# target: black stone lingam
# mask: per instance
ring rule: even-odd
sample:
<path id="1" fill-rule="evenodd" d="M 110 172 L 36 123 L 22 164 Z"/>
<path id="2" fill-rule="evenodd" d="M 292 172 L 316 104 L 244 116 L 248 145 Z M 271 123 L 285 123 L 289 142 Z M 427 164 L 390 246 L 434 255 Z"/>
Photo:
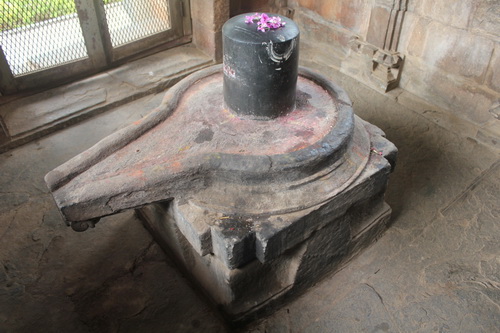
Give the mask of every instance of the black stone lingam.
<path id="1" fill-rule="evenodd" d="M 298 70 L 299 50 L 299 29 L 293 21 L 283 16 L 271 14 L 261 14 L 257 17 L 245 15 L 235 16 L 225 23 L 222 30 L 223 36 L 223 70 L 224 74 L 223 89 L 224 100 L 228 108 L 239 115 L 257 118 L 275 118 L 291 111 L 295 108 Z M 262 27 L 260 22 L 266 22 L 265 17 L 280 23 L 273 23 L 276 28 L 270 27 Z"/>

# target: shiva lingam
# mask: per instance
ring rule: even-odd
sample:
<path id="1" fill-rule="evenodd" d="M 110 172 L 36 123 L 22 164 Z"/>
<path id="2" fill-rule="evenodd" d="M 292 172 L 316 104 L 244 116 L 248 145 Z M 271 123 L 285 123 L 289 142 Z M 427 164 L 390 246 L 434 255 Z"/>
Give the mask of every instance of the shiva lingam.
<path id="1" fill-rule="evenodd" d="M 283 16 L 267 14 L 233 16 L 223 27 L 223 63 L 194 73 L 169 90 L 160 105 L 145 118 L 114 134 L 47 174 L 46 181 L 66 222 L 78 232 L 93 226 L 102 217 L 135 208 L 147 228 L 162 247 L 176 258 L 180 266 L 223 311 L 231 321 L 242 321 L 251 319 L 317 282 L 324 274 L 334 271 L 372 242 L 385 230 L 391 211 L 384 198 L 387 182 L 396 160 L 397 150 L 385 137 L 381 130 L 353 115 L 351 100 L 343 89 L 319 74 L 298 66 L 299 52 L 299 29 L 293 21 Z"/>

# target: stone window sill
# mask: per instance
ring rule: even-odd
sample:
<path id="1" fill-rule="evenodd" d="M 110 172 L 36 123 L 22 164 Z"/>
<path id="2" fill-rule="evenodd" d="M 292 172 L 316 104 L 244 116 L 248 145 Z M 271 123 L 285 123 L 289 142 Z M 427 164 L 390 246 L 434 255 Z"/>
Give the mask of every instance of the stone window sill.
<path id="1" fill-rule="evenodd" d="M 195 71 L 213 64 L 213 60 L 191 44 L 170 49 L 123 65 L 82 80 L 29 96 L 15 98 L 4 96 L 0 98 L 0 153 L 21 145 L 65 127 L 152 93 L 157 93 L 168 88 L 186 76 Z"/>

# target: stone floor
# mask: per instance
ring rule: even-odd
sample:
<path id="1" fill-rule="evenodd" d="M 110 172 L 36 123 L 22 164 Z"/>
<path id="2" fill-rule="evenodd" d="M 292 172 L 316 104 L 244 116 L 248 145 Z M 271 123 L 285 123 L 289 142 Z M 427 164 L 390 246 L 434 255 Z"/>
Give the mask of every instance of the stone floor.
<path id="1" fill-rule="evenodd" d="M 341 84 L 351 96 L 357 114 L 383 129 L 400 151 L 397 167 L 390 180 L 386 201 L 393 207 L 392 225 L 382 238 L 335 275 L 326 278 L 300 297 L 269 317 L 237 330 L 229 328 L 206 301 L 183 277 L 145 230 L 132 211 L 103 219 L 95 228 L 83 233 L 77 233 L 63 225 L 42 178 L 46 173 L 107 135 L 145 115 L 160 102 L 161 95 L 151 95 L 102 114 L 84 122 L 0 155 L 0 332 L 353 332 L 500 332 L 500 153 L 438 125 L 419 113 L 397 102 L 397 98 L 382 95 L 310 59 L 306 63 Z"/>

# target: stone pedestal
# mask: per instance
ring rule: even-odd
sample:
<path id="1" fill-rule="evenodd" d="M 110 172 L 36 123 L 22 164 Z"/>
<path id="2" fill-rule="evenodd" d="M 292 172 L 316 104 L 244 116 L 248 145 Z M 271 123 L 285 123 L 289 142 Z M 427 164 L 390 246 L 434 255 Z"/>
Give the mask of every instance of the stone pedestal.
<path id="1" fill-rule="evenodd" d="M 359 176 L 348 187 L 340 189 L 329 188 L 329 183 L 334 183 L 335 173 L 316 179 L 327 192 L 306 192 L 321 202 L 313 206 L 282 214 L 261 214 L 250 216 L 243 214 L 227 214 L 222 210 L 201 205 L 194 197 L 146 206 L 137 211 L 153 236 L 166 252 L 172 255 L 182 269 L 221 310 L 230 321 L 244 322 L 271 312 L 285 301 L 316 283 L 326 274 L 334 272 L 342 267 L 346 262 L 379 237 L 386 228 L 392 211 L 383 198 L 389 174 L 396 155 L 396 148 L 383 137 L 383 133 L 376 127 L 356 117 L 356 124 L 368 132 L 372 148 L 369 159 Z"/>
<path id="2" fill-rule="evenodd" d="M 299 31 L 290 19 L 257 14 L 260 31 L 256 29 L 253 17 L 238 16 L 229 20 L 224 29 L 226 44 L 223 65 L 205 69 L 187 77 L 168 91 L 161 105 L 146 118 L 108 137 L 90 149 L 47 174 L 46 181 L 64 218 L 77 232 L 92 227 L 103 217 L 128 209 L 136 209 L 155 238 L 179 263 L 231 321 L 239 322 L 249 320 L 272 309 L 288 298 L 317 282 L 324 274 L 334 271 L 380 235 L 385 228 L 391 212 L 383 199 L 389 175 L 395 163 L 397 150 L 378 128 L 354 116 L 350 99 L 342 88 L 318 74 L 297 66 Z"/>

